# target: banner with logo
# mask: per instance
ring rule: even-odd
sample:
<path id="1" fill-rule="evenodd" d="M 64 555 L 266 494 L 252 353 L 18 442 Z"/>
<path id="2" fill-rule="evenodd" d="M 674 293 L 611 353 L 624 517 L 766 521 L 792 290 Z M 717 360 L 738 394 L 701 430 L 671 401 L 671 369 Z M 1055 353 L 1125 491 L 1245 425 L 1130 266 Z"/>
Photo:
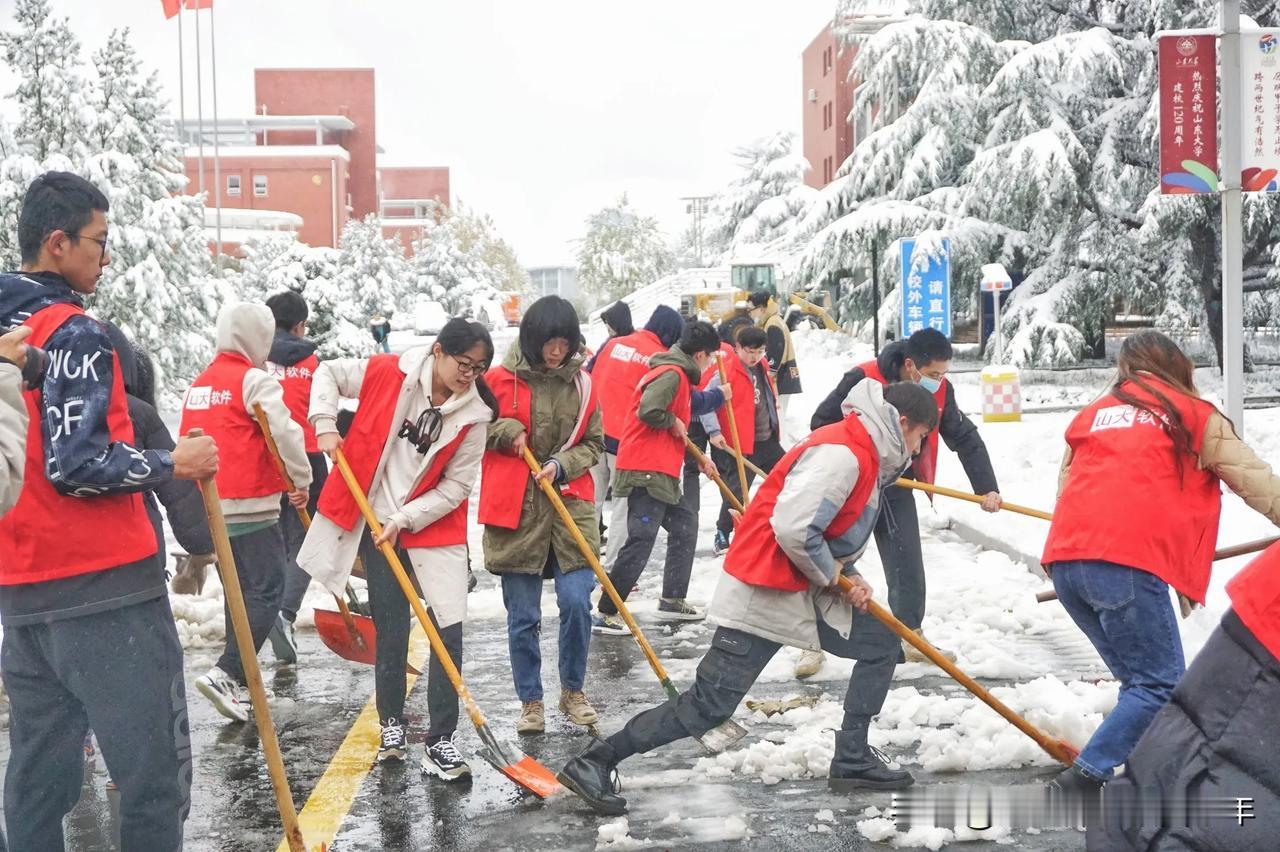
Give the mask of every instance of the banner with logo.
<path id="1" fill-rule="evenodd" d="M 1197 35 L 1176 34 L 1159 38 L 1160 142 L 1160 183 L 1162 192 L 1168 194 L 1187 194 L 1215 192 L 1219 189 L 1218 172 L 1216 39 L 1213 34 Z"/>
<path id="2" fill-rule="evenodd" d="M 1277 191 L 1277 175 L 1280 170 L 1280 30 L 1244 31 L 1241 37 L 1242 104 L 1242 189 L 1246 192 Z"/>

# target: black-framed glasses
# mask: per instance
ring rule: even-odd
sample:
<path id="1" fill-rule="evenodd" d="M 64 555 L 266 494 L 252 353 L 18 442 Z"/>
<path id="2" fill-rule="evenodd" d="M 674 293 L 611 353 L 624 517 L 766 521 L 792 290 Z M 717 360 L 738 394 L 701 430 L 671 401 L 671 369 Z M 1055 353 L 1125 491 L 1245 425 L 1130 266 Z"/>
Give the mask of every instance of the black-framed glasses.
<path id="1" fill-rule="evenodd" d="M 478 363 L 455 356 L 451 356 L 455 362 L 461 375 L 471 377 L 482 375 L 490 366 L 486 363 Z"/>
<path id="2" fill-rule="evenodd" d="M 110 250 L 109 245 L 109 238 L 103 238 L 101 239 L 82 234 L 78 234 L 70 236 L 79 240 L 80 238 L 87 239 L 99 244 L 101 249 L 100 258 L 105 257 Z"/>
<path id="3" fill-rule="evenodd" d="M 407 439 L 416 446 L 419 453 L 425 455 L 436 440 L 440 437 L 443 428 L 444 416 L 438 408 L 429 407 L 420 414 L 415 422 L 406 418 L 403 422 L 398 433 L 398 437 Z"/>

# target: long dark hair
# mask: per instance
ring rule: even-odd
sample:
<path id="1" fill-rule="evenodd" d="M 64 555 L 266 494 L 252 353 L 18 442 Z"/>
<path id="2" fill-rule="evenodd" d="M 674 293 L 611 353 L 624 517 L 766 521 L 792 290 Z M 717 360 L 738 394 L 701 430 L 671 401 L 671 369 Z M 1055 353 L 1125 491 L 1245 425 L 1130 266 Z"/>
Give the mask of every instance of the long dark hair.
<path id="1" fill-rule="evenodd" d="M 1176 406 L 1160 388 L 1148 379 L 1153 378 L 1183 395 L 1195 399 L 1200 398 L 1194 382 L 1194 364 L 1169 337 L 1157 331 L 1149 330 L 1135 333 L 1123 341 L 1117 362 L 1117 377 L 1111 392 L 1116 399 L 1154 417 L 1172 441 L 1178 460 L 1180 474 L 1188 456 L 1195 456 L 1194 436 Z M 1135 395 L 1123 386 L 1130 382 L 1158 402 L 1155 406 Z"/>
<path id="2" fill-rule="evenodd" d="M 135 383 L 132 389 L 126 388 L 126 392 L 156 408 L 155 394 L 155 374 L 153 361 L 146 350 L 139 348 L 135 348 Z"/>
<path id="3" fill-rule="evenodd" d="M 542 348 L 550 339 L 561 338 L 569 342 L 569 358 L 580 349 L 584 342 L 578 317 L 572 303 L 558 296 L 548 295 L 537 300 L 528 308 L 520 325 L 518 342 L 522 353 L 527 362 L 534 367 L 543 367 Z"/>
<path id="4" fill-rule="evenodd" d="M 435 343 L 440 345 L 445 354 L 456 357 L 464 355 L 478 344 L 482 344 L 485 350 L 484 362 L 492 364 L 495 352 L 494 344 L 488 330 L 483 324 L 461 318 L 452 318 L 444 325 L 436 338 Z M 492 411 L 491 421 L 497 418 L 499 409 L 498 403 L 483 375 L 478 375 L 474 380 L 478 395 Z"/>

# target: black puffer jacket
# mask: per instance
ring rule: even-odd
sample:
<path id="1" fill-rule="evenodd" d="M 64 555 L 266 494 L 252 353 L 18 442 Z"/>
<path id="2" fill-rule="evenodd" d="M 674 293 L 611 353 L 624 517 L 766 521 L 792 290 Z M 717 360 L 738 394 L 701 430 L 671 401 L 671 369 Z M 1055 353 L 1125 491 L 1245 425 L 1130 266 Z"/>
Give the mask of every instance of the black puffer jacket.
<path id="1" fill-rule="evenodd" d="M 999 490 L 988 451 L 977 428 L 957 406 L 953 386 L 945 378 L 946 399 L 939 423 L 938 432 L 947 447 L 957 454 L 975 493 L 984 494 Z M 837 386 L 819 405 L 811 419 L 811 430 L 838 422 L 844 418 L 842 403 L 853 388 L 867 377 L 861 367 L 857 366 L 845 373 Z M 882 375 L 890 382 L 897 381 L 906 359 L 906 341 L 897 341 L 886 346 L 877 357 L 877 365 Z M 904 476 L 914 478 L 913 470 L 909 469 Z"/>
<path id="2" fill-rule="evenodd" d="M 1107 784 L 1103 818 L 1088 826 L 1087 847 L 1090 852 L 1153 852 L 1160 850 L 1199 850 L 1209 852 L 1273 852 L 1279 844 L 1275 819 L 1280 812 L 1280 733 L 1275 714 L 1280 702 L 1280 663 L 1230 610 L 1176 687 L 1169 703 L 1158 713 L 1126 762 L 1126 775 Z M 1191 802 L 1207 809 L 1166 827 L 1157 819 L 1142 823 L 1143 808 L 1131 806 L 1139 795 L 1143 805 L 1164 803 L 1166 815 Z M 1254 818 L 1236 819 L 1241 799 Z"/>

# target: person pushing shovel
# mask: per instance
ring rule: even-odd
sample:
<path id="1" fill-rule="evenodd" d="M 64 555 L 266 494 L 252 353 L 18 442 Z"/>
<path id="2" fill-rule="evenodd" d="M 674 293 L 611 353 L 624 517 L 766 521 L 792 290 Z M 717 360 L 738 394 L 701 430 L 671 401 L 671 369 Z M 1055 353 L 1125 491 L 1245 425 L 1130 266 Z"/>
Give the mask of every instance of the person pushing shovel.
<path id="1" fill-rule="evenodd" d="M 852 564 L 865 548 L 875 524 L 882 489 L 897 478 L 938 420 L 937 406 L 930 393 L 914 384 L 898 384 L 883 389 L 875 381 L 863 381 L 847 395 L 844 420 L 816 431 L 790 450 L 767 477 L 741 519 L 708 615 L 718 627 L 691 689 L 657 707 L 641 712 L 607 740 L 595 739 L 560 771 L 557 779 L 602 814 L 624 814 L 627 804 L 612 779 L 615 768 L 625 758 L 689 736 L 697 737 L 728 719 L 764 668 L 783 645 L 828 652 L 856 660 L 845 699 L 845 715 L 835 743 L 829 786 L 839 792 L 862 788 L 899 789 L 914 783 L 911 774 L 888 767 L 886 758 L 868 744 L 869 723 L 882 707 L 899 655 L 898 638 L 874 618 L 853 612 L 866 609 L 872 590 Z M 853 584 L 847 592 L 837 590 L 842 572 Z"/>

